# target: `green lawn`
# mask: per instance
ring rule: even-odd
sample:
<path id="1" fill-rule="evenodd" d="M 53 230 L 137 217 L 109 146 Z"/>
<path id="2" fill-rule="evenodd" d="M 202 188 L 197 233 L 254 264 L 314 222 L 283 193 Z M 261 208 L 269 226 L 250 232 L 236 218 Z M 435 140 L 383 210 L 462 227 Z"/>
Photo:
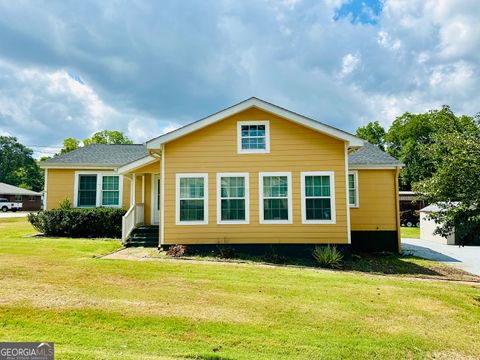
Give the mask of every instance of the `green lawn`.
<path id="1" fill-rule="evenodd" d="M 473 285 L 442 281 L 418 280 L 353 272 L 339 272 L 253 265 L 228 265 L 204 262 L 107 260 L 93 257 L 116 250 L 120 245 L 114 241 L 35 238 L 25 236 L 34 232 L 22 219 L 0 220 L 0 341 L 54 341 L 58 359 L 330 359 L 351 358 L 396 359 L 433 357 L 442 359 L 475 358 L 480 357 L 480 289 Z"/>
<path id="2" fill-rule="evenodd" d="M 402 226 L 401 229 L 401 237 L 404 238 L 414 238 L 419 239 L 420 237 L 420 228 L 416 227 L 410 227 L 412 228 Z"/>

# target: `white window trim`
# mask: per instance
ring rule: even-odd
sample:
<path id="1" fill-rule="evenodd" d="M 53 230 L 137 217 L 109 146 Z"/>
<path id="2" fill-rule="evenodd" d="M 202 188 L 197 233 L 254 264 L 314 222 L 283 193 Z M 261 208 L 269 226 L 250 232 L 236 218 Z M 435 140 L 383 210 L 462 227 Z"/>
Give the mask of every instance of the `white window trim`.
<path id="1" fill-rule="evenodd" d="M 249 191 L 249 173 L 217 173 L 217 224 L 249 224 L 249 219 L 250 215 L 249 210 L 250 205 L 249 196 L 250 198 Z M 221 219 L 221 199 L 222 201 L 221 192 L 221 177 L 243 177 L 245 185 L 245 220 L 225 220 L 225 221 Z"/>
<path id="2" fill-rule="evenodd" d="M 177 173 L 176 176 L 176 225 L 208 225 L 208 173 Z M 180 221 L 180 178 L 197 178 L 201 176 L 204 180 L 204 221 Z"/>
<path id="3" fill-rule="evenodd" d="M 82 175 L 97 175 L 96 199 L 96 203 L 95 207 L 104 207 L 121 208 L 123 205 L 123 175 L 120 175 L 113 171 L 109 172 L 87 171 L 75 171 L 74 188 L 74 208 L 94 208 L 92 207 L 78 206 L 78 198 L 79 176 Z M 119 205 L 102 205 L 102 190 L 103 176 L 119 176 Z"/>
<path id="4" fill-rule="evenodd" d="M 292 198 L 292 181 L 291 172 L 260 172 L 259 175 L 259 224 L 293 224 Z M 288 194 L 287 192 L 288 200 L 288 220 L 264 220 L 264 199 L 263 178 L 266 176 L 287 176 Z"/>
<path id="5" fill-rule="evenodd" d="M 348 183 L 348 189 L 347 187 L 348 199 L 349 207 L 352 208 L 359 208 L 359 198 L 358 179 L 358 171 L 353 170 L 352 172 L 352 170 L 347 173 L 350 175 L 354 175 L 355 181 L 355 204 L 350 204 L 349 191 L 350 190 L 349 185 L 349 180 Z"/>
<path id="6" fill-rule="evenodd" d="M 263 120 L 254 120 L 250 121 L 237 121 L 237 154 L 253 154 L 266 153 L 270 153 L 270 132 L 269 121 Z M 242 125 L 265 125 L 265 149 L 242 149 L 242 140 L 241 129 Z"/>
<path id="7" fill-rule="evenodd" d="M 334 171 L 314 171 L 312 172 L 301 172 L 301 179 L 300 177 L 301 185 L 301 200 L 302 220 L 302 224 L 336 224 L 336 219 L 335 196 L 335 190 Z M 331 208 L 331 212 L 332 216 L 330 220 L 306 220 L 306 210 L 305 177 L 307 176 L 329 176 L 330 182 L 330 190 Z"/>

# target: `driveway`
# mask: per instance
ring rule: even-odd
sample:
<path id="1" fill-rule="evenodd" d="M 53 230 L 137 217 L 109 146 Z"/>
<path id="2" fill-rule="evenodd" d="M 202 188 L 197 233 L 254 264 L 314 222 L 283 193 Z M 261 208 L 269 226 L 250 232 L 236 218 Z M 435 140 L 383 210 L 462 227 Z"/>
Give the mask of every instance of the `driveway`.
<path id="1" fill-rule="evenodd" d="M 414 239 L 402 238 L 402 250 L 416 256 L 445 263 L 476 275 L 480 275 L 480 246 L 469 246 L 461 247 L 454 245 L 446 245 L 424 240 Z"/>
<path id="2" fill-rule="evenodd" d="M 26 211 L 22 211 L 12 212 L 11 211 L 7 212 L 1 212 L 0 210 L 0 219 L 9 218 L 25 217 L 31 212 Z"/>

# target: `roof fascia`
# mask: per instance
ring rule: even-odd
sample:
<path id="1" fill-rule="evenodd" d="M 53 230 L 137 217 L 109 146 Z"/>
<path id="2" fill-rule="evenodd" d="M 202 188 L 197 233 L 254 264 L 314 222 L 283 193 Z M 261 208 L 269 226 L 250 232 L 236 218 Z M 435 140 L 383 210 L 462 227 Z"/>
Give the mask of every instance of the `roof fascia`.
<path id="1" fill-rule="evenodd" d="M 173 131 L 150 140 L 146 142 L 147 149 L 158 149 L 163 144 L 203 128 L 232 115 L 252 107 L 256 107 L 286 119 L 326 134 L 335 138 L 348 142 L 348 146 L 360 147 L 364 144 L 363 140 L 353 135 L 298 114 L 256 98 L 251 98 L 214 114 Z"/>

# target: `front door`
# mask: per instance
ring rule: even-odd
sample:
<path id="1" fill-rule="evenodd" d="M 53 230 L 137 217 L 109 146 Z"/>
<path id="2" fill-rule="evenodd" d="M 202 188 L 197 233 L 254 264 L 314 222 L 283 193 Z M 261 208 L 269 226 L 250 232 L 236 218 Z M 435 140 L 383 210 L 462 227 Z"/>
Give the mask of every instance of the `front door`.
<path id="1" fill-rule="evenodd" d="M 153 175 L 153 185 L 152 183 L 153 191 L 153 215 L 152 224 L 159 224 L 160 202 L 160 193 L 161 195 L 160 186 L 160 178 L 159 174 L 155 174 L 157 175 Z"/>

